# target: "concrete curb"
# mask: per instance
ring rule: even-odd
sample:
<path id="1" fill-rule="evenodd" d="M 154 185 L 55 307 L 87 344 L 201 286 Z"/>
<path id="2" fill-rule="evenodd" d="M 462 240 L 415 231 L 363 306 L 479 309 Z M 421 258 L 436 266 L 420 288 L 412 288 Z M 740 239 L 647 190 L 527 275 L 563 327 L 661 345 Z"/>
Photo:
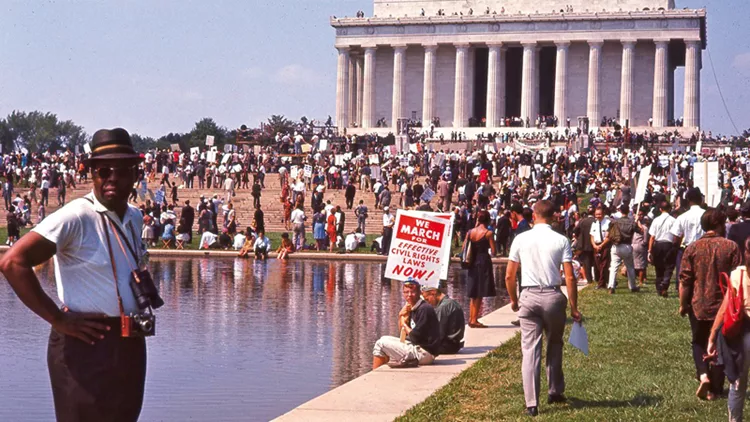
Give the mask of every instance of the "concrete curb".
<path id="1" fill-rule="evenodd" d="M 509 304 L 480 319 L 490 328 L 482 329 L 472 329 L 467 326 L 465 336 L 465 346 L 459 354 L 438 356 L 433 365 L 406 369 L 396 369 L 384 366 L 359 377 L 307 402 L 275 419 L 280 422 L 307 421 L 354 420 L 359 422 L 370 421 L 384 422 L 394 420 L 447 384 L 455 377 L 520 332 L 520 328 L 513 326 L 510 322 L 517 319 L 517 314 L 513 312 Z M 523 395 L 518 398 L 519 408 L 523 407 Z M 578 286 L 579 291 L 587 286 Z"/>

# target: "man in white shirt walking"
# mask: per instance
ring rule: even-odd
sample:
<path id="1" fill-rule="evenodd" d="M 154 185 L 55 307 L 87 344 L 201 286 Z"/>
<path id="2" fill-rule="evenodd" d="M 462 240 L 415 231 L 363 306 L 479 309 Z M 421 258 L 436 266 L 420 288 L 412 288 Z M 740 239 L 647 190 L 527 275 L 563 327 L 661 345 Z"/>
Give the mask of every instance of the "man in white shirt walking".
<path id="1" fill-rule="evenodd" d="M 541 355 L 542 349 L 541 336 L 544 331 L 547 339 L 548 404 L 566 401 L 564 394 L 565 385 L 562 367 L 563 339 L 567 302 L 570 303 L 572 318 L 580 323 L 582 317 L 577 307 L 577 285 L 573 270 L 571 245 L 568 239 L 552 230 L 549 224 L 554 219 L 554 205 L 549 201 L 544 200 L 537 203 L 534 208 L 535 225 L 532 229 L 516 237 L 511 247 L 506 275 L 506 288 L 509 293 L 512 309 L 519 314 L 522 342 L 522 374 L 526 407 L 528 416 L 537 416 L 540 390 Z M 521 279 L 522 291 L 519 299 L 516 293 L 516 274 L 521 265 Z M 561 292 L 562 279 L 560 272 L 561 265 L 564 271 L 568 298 Z"/>
<path id="2" fill-rule="evenodd" d="M 654 265 L 656 276 L 655 282 L 657 294 L 663 297 L 667 297 L 670 280 L 676 264 L 676 260 L 677 248 L 674 243 L 676 238 L 669 232 L 674 224 L 675 220 L 670 214 L 671 210 L 671 204 L 665 200 L 659 206 L 661 214 L 655 218 L 650 227 L 649 232 L 650 238 L 649 242 L 648 255 L 649 261 Z"/>
<path id="3" fill-rule="evenodd" d="M 675 246 L 679 248 L 676 255 L 676 269 L 675 290 L 679 293 L 679 276 L 683 252 L 688 246 L 702 237 L 704 233 L 701 226 L 701 218 L 705 211 L 701 206 L 703 202 L 703 196 L 699 188 L 691 188 L 686 193 L 685 197 L 690 209 L 676 218 L 669 232 L 675 237 L 674 242 Z"/>

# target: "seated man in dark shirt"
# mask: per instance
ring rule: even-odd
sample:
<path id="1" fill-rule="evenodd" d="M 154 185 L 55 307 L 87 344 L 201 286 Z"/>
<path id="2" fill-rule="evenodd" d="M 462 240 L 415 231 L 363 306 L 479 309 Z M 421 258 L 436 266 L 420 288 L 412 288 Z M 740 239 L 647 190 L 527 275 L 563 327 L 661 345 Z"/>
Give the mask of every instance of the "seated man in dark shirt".
<path id="1" fill-rule="evenodd" d="M 412 278 L 410 278 L 404 283 L 402 291 L 406 304 L 399 314 L 398 319 L 398 328 L 402 334 L 402 338 L 390 336 L 383 336 L 375 343 L 373 354 L 373 370 L 385 364 L 397 367 L 411 367 L 419 365 L 428 365 L 433 363 L 435 357 L 439 354 L 440 336 L 440 328 L 435 311 L 431 305 L 420 298 L 420 283 Z"/>
<path id="2" fill-rule="evenodd" d="M 439 354 L 456 354 L 465 345 L 463 340 L 466 324 L 463 311 L 460 305 L 454 300 L 445 295 L 439 288 L 431 286 L 422 286 L 422 296 L 435 310 L 440 329 L 440 344 L 438 350 Z"/>

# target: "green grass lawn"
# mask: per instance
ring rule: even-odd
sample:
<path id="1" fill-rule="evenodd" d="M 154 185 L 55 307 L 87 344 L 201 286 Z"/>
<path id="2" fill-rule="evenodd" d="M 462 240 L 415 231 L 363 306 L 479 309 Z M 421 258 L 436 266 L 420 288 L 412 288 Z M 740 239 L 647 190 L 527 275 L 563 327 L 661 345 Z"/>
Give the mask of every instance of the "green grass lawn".
<path id="1" fill-rule="evenodd" d="M 678 315 L 678 300 L 674 294 L 668 299 L 657 297 L 651 283 L 638 294 L 630 294 L 623 280 L 615 296 L 589 288 L 580 293 L 579 304 L 589 336 L 591 354 L 587 357 L 566 343 L 564 355 L 567 404 L 546 405 L 546 380 L 544 366 L 542 372 L 539 421 L 718 421 L 727 419 L 726 399 L 710 403 L 699 401 L 694 394 L 698 384 L 694 377 L 694 367 L 691 355 L 689 322 Z M 522 386 L 520 336 L 516 336 L 452 380 L 449 384 L 409 411 L 400 421 L 425 421 L 448 420 L 471 421 L 498 421 L 529 420 L 523 413 L 525 407 Z M 571 324 L 566 327 L 566 342 Z"/>

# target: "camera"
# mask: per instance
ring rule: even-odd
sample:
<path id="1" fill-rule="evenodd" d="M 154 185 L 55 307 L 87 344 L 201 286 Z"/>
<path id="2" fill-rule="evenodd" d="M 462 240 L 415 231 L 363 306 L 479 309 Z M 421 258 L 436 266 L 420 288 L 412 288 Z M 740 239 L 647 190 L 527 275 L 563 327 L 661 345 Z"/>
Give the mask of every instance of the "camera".
<path id="1" fill-rule="evenodd" d="M 124 315 L 121 316 L 121 337 L 147 337 L 155 335 L 155 331 L 156 319 L 154 314 L 132 314 L 128 316 Z"/>
<path id="2" fill-rule="evenodd" d="M 141 309 L 146 309 L 150 307 L 154 309 L 157 309 L 164 305 L 164 301 L 160 296 L 149 271 L 147 270 L 136 270 L 131 273 L 131 280 L 130 285 L 138 306 Z"/>

